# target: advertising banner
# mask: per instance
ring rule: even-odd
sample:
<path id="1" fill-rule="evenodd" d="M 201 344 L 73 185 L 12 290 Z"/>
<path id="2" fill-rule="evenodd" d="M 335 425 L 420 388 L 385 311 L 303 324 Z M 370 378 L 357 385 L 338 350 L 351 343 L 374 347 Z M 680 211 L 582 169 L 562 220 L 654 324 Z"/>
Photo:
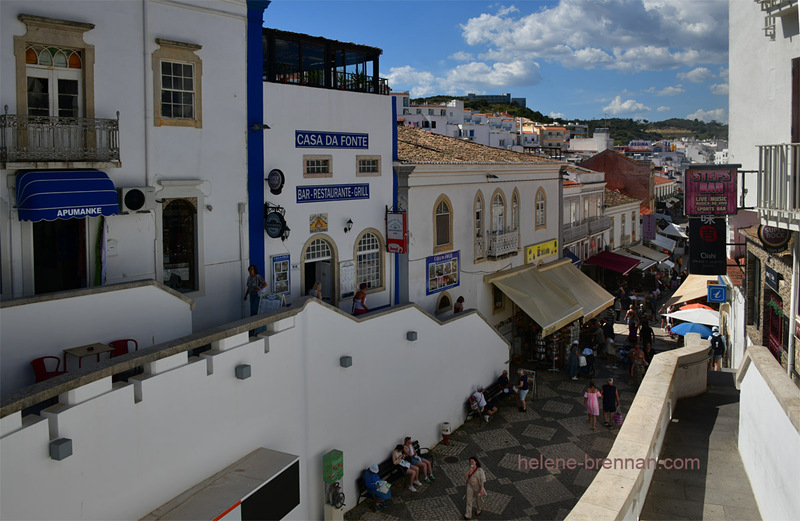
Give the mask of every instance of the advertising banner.
<path id="1" fill-rule="evenodd" d="M 737 168 L 741 165 L 692 165 L 687 170 L 685 176 L 685 215 L 690 216 L 714 215 L 721 216 L 737 214 Z"/>
<path id="2" fill-rule="evenodd" d="M 426 258 L 426 265 L 427 281 L 426 294 L 428 295 L 442 291 L 459 285 L 460 263 L 460 251 L 456 251 L 438 255 L 432 256 Z"/>
<path id="3" fill-rule="evenodd" d="M 546 241 L 529 246 L 525 248 L 525 263 L 530 264 L 539 259 L 551 255 L 556 255 L 558 252 L 558 239 L 552 239 L 554 240 Z"/>
<path id="4" fill-rule="evenodd" d="M 387 212 L 386 217 L 386 225 L 387 251 L 391 253 L 405 254 L 408 250 L 407 245 L 407 228 L 406 213 L 402 212 Z"/>
<path id="5" fill-rule="evenodd" d="M 726 219 L 719 217 L 689 218 L 689 273 L 701 275 L 723 275 L 727 273 L 727 261 L 725 245 L 726 241 Z"/>
<path id="6" fill-rule="evenodd" d="M 651 214 L 647 215 L 641 216 L 642 222 L 642 238 L 645 240 L 654 240 L 656 236 L 656 215 Z"/>
<path id="7" fill-rule="evenodd" d="M 290 294 L 290 257 L 289 253 L 284 255 L 271 256 L 272 272 L 272 292 L 277 294 L 278 293 L 287 295 Z"/>

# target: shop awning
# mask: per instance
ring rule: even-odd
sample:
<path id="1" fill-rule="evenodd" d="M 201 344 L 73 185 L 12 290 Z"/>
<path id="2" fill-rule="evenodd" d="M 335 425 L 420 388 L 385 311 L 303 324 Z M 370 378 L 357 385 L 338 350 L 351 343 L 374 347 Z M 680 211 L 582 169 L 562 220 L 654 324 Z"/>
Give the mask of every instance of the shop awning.
<path id="1" fill-rule="evenodd" d="M 674 267 L 674 263 L 671 261 L 667 259 L 664 260 L 660 262 L 660 265 L 665 266 L 670 269 L 671 269 Z"/>
<path id="2" fill-rule="evenodd" d="M 628 250 L 636 255 L 647 258 L 653 260 L 657 262 L 662 262 L 667 259 L 668 259 L 669 255 L 663 253 L 643 245 L 634 245 L 627 248 Z"/>
<path id="3" fill-rule="evenodd" d="M 686 279 L 670 298 L 663 304 L 662 309 L 664 309 L 675 304 L 691 301 L 700 298 L 706 298 L 708 293 L 707 285 L 707 281 L 712 280 L 715 284 L 719 279 L 715 276 L 713 277 L 701 275 L 689 275 Z"/>
<path id="4" fill-rule="evenodd" d="M 547 336 L 583 316 L 583 308 L 577 300 L 550 278 L 545 276 L 533 265 L 526 265 L 521 267 L 484 276 L 484 282 L 493 284 L 518 306 L 542 328 L 542 335 Z"/>
<path id="5" fill-rule="evenodd" d="M 665 249 L 671 252 L 674 250 L 676 244 L 675 241 L 657 233 L 654 241 L 650 241 L 658 247 Z"/>
<path id="6" fill-rule="evenodd" d="M 651 259 L 627 253 L 620 253 L 620 254 L 630 258 L 638 262 L 635 269 L 645 270 L 651 267 L 657 263 Z"/>
<path id="7" fill-rule="evenodd" d="M 563 257 L 566 258 L 570 259 L 571 262 L 577 266 L 580 266 L 582 260 L 568 249 L 566 247 L 563 251 Z"/>
<path id="8" fill-rule="evenodd" d="M 657 213 L 655 214 L 657 219 L 661 219 L 666 220 L 666 221 L 671 223 L 673 221 L 672 220 L 671 216 L 666 214 Z"/>
<path id="9" fill-rule="evenodd" d="M 661 230 L 660 230 L 664 235 L 681 238 L 688 238 L 688 236 L 678 227 L 675 224 L 671 223 L 670 224 Z"/>
<path id="10" fill-rule="evenodd" d="M 595 317 L 604 310 L 613 305 L 614 297 L 582 272 L 566 259 L 561 259 L 548 266 L 539 267 L 541 273 L 554 281 L 557 285 L 571 293 L 583 308 L 584 321 Z"/>
<path id="11" fill-rule="evenodd" d="M 603 251 L 589 258 L 584 261 L 585 264 L 594 265 L 626 275 L 638 265 L 639 261 L 630 258 L 623 255 L 616 254 L 611 252 Z"/>
<path id="12" fill-rule="evenodd" d="M 17 175 L 16 192 L 19 220 L 38 221 L 115 215 L 119 213 L 117 193 L 113 183 L 105 173 L 98 171 L 30 171 Z"/>

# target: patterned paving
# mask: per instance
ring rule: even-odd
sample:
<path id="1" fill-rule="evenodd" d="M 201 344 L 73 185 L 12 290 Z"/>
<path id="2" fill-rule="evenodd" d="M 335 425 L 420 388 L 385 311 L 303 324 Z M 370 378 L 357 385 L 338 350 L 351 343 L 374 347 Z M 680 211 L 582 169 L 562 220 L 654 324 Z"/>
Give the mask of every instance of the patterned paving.
<path id="1" fill-rule="evenodd" d="M 487 476 L 484 512 L 478 520 L 564 519 L 594 478 L 597 472 L 577 465 L 572 469 L 520 468 L 520 459 L 572 458 L 582 465 L 587 455 L 592 458 L 603 457 L 608 453 L 618 432 L 604 427 L 601 414 L 596 432 L 591 431 L 583 403 L 583 395 L 589 379 L 585 376 L 574 382 L 564 373 L 547 372 L 547 367 L 530 367 L 536 371 L 538 396 L 528 398 L 528 413 L 519 412 L 511 399 L 503 401 L 498 412 L 489 422 L 471 420 L 454 432 L 447 447 L 441 443 L 432 449 L 431 456 L 437 481 L 419 488 L 418 493 L 411 493 L 399 482 L 393 492 L 393 502 L 381 512 L 374 512 L 373 501 L 365 501 L 345 514 L 346 520 L 458 520 L 465 514 L 465 473 L 469 456 L 475 455 L 480 459 Z M 614 378 L 625 411 L 635 397 L 628 384 L 629 377 L 622 369 L 606 367 L 605 363 L 596 365 L 595 383 L 601 387 L 609 376 Z M 657 330 L 656 348 L 667 348 Z M 624 326 L 617 324 L 618 334 Z"/>

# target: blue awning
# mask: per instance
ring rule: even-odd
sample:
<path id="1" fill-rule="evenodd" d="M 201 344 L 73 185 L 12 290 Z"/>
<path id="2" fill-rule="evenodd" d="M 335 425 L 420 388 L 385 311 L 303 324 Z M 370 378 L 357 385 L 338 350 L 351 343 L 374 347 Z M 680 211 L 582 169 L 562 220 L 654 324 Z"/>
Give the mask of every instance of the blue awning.
<path id="1" fill-rule="evenodd" d="M 566 247 L 563 251 L 563 257 L 565 258 L 569 258 L 573 264 L 579 267 L 581 263 L 581 259 L 578 257 L 571 251 L 567 248 Z"/>
<path id="2" fill-rule="evenodd" d="M 18 174 L 16 185 L 17 206 L 20 221 L 38 221 L 115 215 L 119 213 L 117 193 L 114 184 L 104 172 L 96 171 L 30 171 Z"/>

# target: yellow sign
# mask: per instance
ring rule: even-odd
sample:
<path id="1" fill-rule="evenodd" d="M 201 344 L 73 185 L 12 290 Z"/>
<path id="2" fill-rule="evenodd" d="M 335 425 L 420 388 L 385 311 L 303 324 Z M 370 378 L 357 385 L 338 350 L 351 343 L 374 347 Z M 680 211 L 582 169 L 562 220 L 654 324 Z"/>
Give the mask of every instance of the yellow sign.
<path id="1" fill-rule="evenodd" d="M 554 240 L 547 241 L 526 247 L 525 251 L 526 257 L 526 264 L 530 264 L 541 258 L 551 255 L 558 255 L 558 239 L 552 239 Z"/>
<path id="2" fill-rule="evenodd" d="M 328 231 L 328 213 L 323 213 L 321 214 L 314 214 L 310 215 L 309 222 L 309 229 L 310 233 L 315 233 L 324 232 Z"/>

